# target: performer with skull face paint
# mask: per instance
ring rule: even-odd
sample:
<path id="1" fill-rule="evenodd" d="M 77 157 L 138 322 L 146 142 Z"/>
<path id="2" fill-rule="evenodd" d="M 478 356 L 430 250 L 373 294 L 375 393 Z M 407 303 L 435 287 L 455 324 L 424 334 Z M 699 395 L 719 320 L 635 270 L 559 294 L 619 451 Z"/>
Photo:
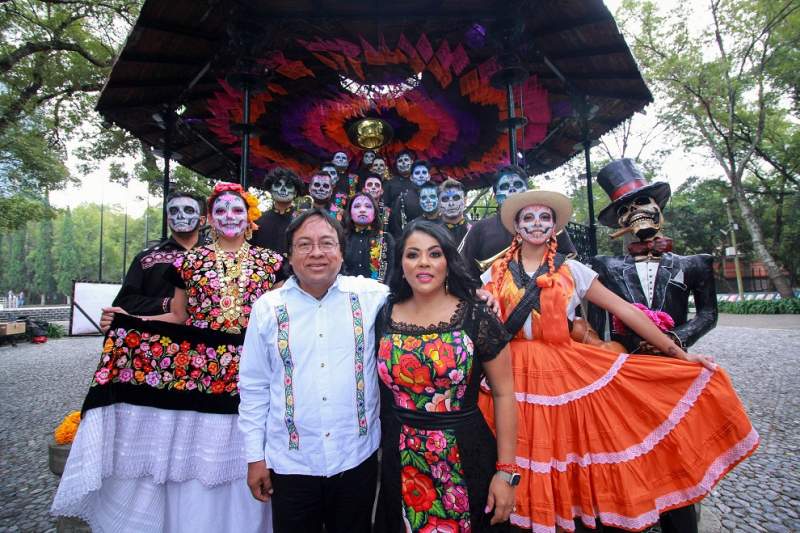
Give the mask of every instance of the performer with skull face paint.
<path id="1" fill-rule="evenodd" d="M 464 216 L 466 205 L 466 193 L 463 184 L 456 180 L 449 178 L 439 186 L 439 208 L 441 216 L 441 222 L 450 233 L 457 247 L 460 245 L 464 237 L 472 226 Z"/>
<path id="2" fill-rule="evenodd" d="M 416 161 L 411 166 L 410 178 L 408 181 L 409 187 L 401 191 L 394 201 L 389 222 L 389 229 L 392 234 L 396 238 L 401 234 L 405 226 L 419 216 L 423 215 L 423 211 L 420 205 L 420 198 L 419 194 L 421 187 L 429 182 L 431 178 L 429 164 L 425 161 Z M 399 182 L 405 178 L 396 178 L 389 183 Z M 385 189 L 384 194 L 388 201 L 387 191 Z M 385 185 L 388 189 L 389 184 Z M 438 205 L 438 197 L 436 202 Z"/>
<path id="3" fill-rule="evenodd" d="M 414 220 L 426 220 L 435 223 L 440 223 L 440 214 L 438 192 L 438 186 L 434 183 L 430 181 L 421 186 L 419 190 L 419 203 L 422 214 Z"/>
<path id="4" fill-rule="evenodd" d="M 244 237 L 260 214 L 256 199 L 235 183 L 218 183 L 207 203 L 214 235 L 214 244 L 195 247 L 176 260 L 167 277 L 175 287 L 170 312 L 141 321 L 118 307 L 104 309 L 100 324 L 107 333 L 101 358 L 83 405 L 84 414 L 51 510 L 54 515 L 83 516 L 95 531 L 218 531 L 271 532 L 270 507 L 254 499 L 248 487 L 244 436 L 238 426 L 238 373 L 244 335 L 254 302 L 283 278 L 283 257 L 273 251 L 248 244 Z"/>
<path id="5" fill-rule="evenodd" d="M 169 312 L 170 304 L 174 289 L 164 278 L 166 272 L 172 268 L 172 264 L 183 252 L 192 248 L 197 244 L 200 228 L 205 222 L 205 203 L 192 194 L 174 191 L 167 197 L 167 209 L 168 225 L 171 231 L 170 238 L 149 249 L 143 251 L 134 258 L 127 272 L 121 288 L 112 305 L 125 308 L 138 315 L 155 315 Z"/>
<path id="6" fill-rule="evenodd" d="M 359 175 L 348 172 L 350 164 L 350 160 L 348 154 L 344 151 L 338 151 L 333 154 L 331 162 L 335 168 L 337 173 L 335 185 L 335 196 L 343 196 L 345 202 L 355 194 L 358 189 L 359 181 Z M 343 204 L 338 207 L 343 207 Z"/>
<path id="7" fill-rule="evenodd" d="M 385 159 L 381 157 L 376 157 L 373 161 L 369 167 L 370 172 L 377 175 L 381 177 L 382 181 L 387 182 L 391 180 L 391 176 L 389 174 L 387 165 Z"/>
<path id="8" fill-rule="evenodd" d="M 494 177 L 493 189 L 498 207 L 498 211 L 495 215 L 474 222 L 461 243 L 460 252 L 472 274 L 477 278 L 482 273 L 479 264 L 497 255 L 510 245 L 513 236 L 503 225 L 500 219 L 499 211 L 506 199 L 512 195 L 527 191 L 528 185 L 525 172 L 520 166 L 510 165 L 499 169 Z M 565 228 L 557 235 L 558 249 L 562 254 L 573 255 L 576 251 Z"/>
<path id="9" fill-rule="evenodd" d="M 326 173 L 317 173 L 311 177 L 309 188 L 309 194 L 312 198 L 314 203 L 312 207 L 323 209 L 332 217 L 341 221 L 342 209 L 337 202 L 333 200 L 334 186 L 330 175 Z"/>
<path id="10" fill-rule="evenodd" d="M 511 524 L 536 531 L 574 530 L 576 518 L 592 529 L 599 523 L 632 531 L 644 530 L 657 521 L 660 512 L 702 499 L 725 473 L 756 450 L 759 438 L 726 374 L 708 357 L 688 354 L 642 312 L 604 287 L 593 270 L 556 252 L 555 234 L 570 219 L 571 201 L 561 193 L 537 190 L 511 195 L 502 204 L 500 218 L 507 229 L 516 233 L 512 247 L 481 276 L 487 290 L 499 300 L 506 329 L 515 336 L 510 344 L 518 409 L 518 440 L 515 460 L 522 474 Z M 636 356 L 607 350 L 572 340 L 570 330 L 575 311 L 583 297 L 617 316 L 627 327 L 671 357 Z M 480 407 L 488 421 L 493 419 L 491 395 L 482 394 Z"/>
<path id="11" fill-rule="evenodd" d="M 273 204 L 271 209 L 260 217 L 256 222 L 258 229 L 253 232 L 253 236 L 250 240 L 251 244 L 265 248 L 271 249 L 285 256 L 288 251 L 286 240 L 285 231 L 295 214 L 293 202 L 297 196 L 302 195 L 303 183 L 295 173 L 287 169 L 279 167 L 272 170 L 266 177 L 265 184 L 271 195 Z"/>
<path id="12" fill-rule="evenodd" d="M 371 172 L 370 168 L 377 157 L 377 153 L 373 150 L 367 150 L 363 152 L 359 166 L 358 171 L 361 183 L 363 183 L 363 179 L 365 175 Z"/>
<path id="13" fill-rule="evenodd" d="M 350 201 L 345 212 L 343 224 L 346 236 L 344 263 L 348 275 L 362 276 L 383 282 L 388 279 L 394 255 L 394 239 L 389 233 L 384 231 L 379 215 L 379 205 L 374 198 L 364 191 L 356 194 Z"/>
<path id="14" fill-rule="evenodd" d="M 393 206 L 398 197 L 404 192 L 414 188 L 414 184 L 410 180 L 413 165 L 416 157 L 413 151 L 409 150 L 403 150 L 397 156 L 395 160 L 395 174 L 389 179 L 385 180 L 384 200 L 386 205 Z"/>
<path id="15" fill-rule="evenodd" d="M 380 175 L 371 172 L 364 175 L 362 181 L 362 187 L 361 192 L 364 192 L 373 198 L 379 206 L 379 215 L 381 223 L 381 228 L 386 231 L 387 228 L 391 210 L 383 201 L 383 196 L 384 192 L 383 187 L 383 181 Z"/>

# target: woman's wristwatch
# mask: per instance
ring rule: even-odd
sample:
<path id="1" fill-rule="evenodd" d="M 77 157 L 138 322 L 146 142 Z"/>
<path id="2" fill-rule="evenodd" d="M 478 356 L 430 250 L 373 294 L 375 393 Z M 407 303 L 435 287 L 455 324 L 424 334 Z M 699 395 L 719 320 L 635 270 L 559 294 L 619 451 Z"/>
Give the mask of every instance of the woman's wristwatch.
<path id="1" fill-rule="evenodd" d="M 496 465 L 497 474 L 501 476 L 510 486 L 515 487 L 520 483 L 521 477 L 519 467 L 515 464 L 501 463 L 497 462 Z"/>

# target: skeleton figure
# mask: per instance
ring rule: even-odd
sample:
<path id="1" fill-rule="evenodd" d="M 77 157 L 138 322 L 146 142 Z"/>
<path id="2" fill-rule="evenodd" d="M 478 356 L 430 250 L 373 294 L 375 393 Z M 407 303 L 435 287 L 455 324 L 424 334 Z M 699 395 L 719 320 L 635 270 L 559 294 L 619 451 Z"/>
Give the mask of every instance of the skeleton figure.
<path id="1" fill-rule="evenodd" d="M 399 154 L 395 162 L 395 167 L 399 175 L 407 178 L 411 172 L 413 161 L 414 161 L 412 153 L 408 151 L 404 151 Z"/>
<path id="2" fill-rule="evenodd" d="M 380 176 L 385 179 L 387 171 L 387 167 L 386 163 L 384 159 L 379 157 L 376 157 L 371 164 L 369 168 L 370 172 L 374 173 Z"/>
<path id="3" fill-rule="evenodd" d="M 178 196 L 170 200 L 167 204 L 168 225 L 173 233 L 189 233 L 195 230 L 199 224 L 201 213 L 200 206 L 197 200 L 190 197 L 182 196 Z"/>
<path id="4" fill-rule="evenodd" d="M 434 218 L 438 213 L 438 203 L 439 203 L 436 184 L 430 183 L 426 183 L 420 188 L 419 195 L 419 204 L 424 216 L 427 218 Z"/>
<path id="5" fill-rule="evenodd" d="M 311 182 L 309 188 L 309 193 L 317 204 L 326 204 L 330 199 L 333 191 L 332 178 L 327 174 L 316 174 L 311 178 Z"/>
<path id="6" fill-rule="evenodd" d="M 501 174 L 496 184 L 495 191 L 495 198 L 498 206 L 501 206 L 504 200 L 510 195 L 526 191 L 528 188 L 527 182 L 518 172 L 510 171 L 509 172 Z"/>
<path id="7" fill-rule="evenodd" d="M 426 162 L 415 162 L 412 168 L 410 179 L 412 183 L 418 187 L 422 187 L 422 185 L 430 181 L 430 173 Z"/>
<path id="8" fill-rule="evenodd" d="M 463 219 L 466 206 L 465 200 L 466 200 L 465 194 L 461 187 L 448 186 L 449 180 L 441 185 L 439 196 L 439 200 L 440 210 L 443 220 L 448 223 L 454 224 L 459 222 Z"/>
<path id="9" fill-rule="evenodd" d="M 274 202 L 285 203 L 292 202 L 297 195 L 297 191 L 294 183 L 284 178 L 280 178 L 273 183 L 270 189 L 271 196 Z"/>
<path id="10" fill-rule="evenodd" d="M 337 151 L 333 156 L 332 161 L 331 161 L 339 173 L 345 173 L 349 165 L 349 158 L 347 154 L 343 151 Z"/>
<path id="11" fill-rule="evenodd" d="M 635 198 L 629 202 L 621 205 L 617 208 L 618 222 L 620 227 L 629 228 L 632 233 L 641 240 L 645 240 L 653 237 L 661 230 L 662 222 L 662 216 L 661 209 L 657 202 L 651 196 L 643 195 Z"/>

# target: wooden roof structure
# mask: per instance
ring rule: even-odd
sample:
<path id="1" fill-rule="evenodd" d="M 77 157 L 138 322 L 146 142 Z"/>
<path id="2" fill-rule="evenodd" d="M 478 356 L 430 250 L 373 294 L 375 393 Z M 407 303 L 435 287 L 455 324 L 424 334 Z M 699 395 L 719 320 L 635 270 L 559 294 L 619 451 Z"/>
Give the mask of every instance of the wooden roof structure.
<path id="1" fill-rule="evenodd" d="M 241 107 L 224 108 L 238 100 L 238 92 L 224 81 L 232 73 L 255 64 L 266 74 L 261 98 L 251 103 L 251 114 L 261 131 L 251 141 L 254 169 L 280 163 L 284 154 L 299 165 L 318 165 L 321 147 L 305 150 L 286 133 L 287 110 L 299 104 L 298 96 L 341 98 L 346 95 L 343 79 L 365 86 L 416 77 L 438 100 L 465 94 L 465 77 L 475 69 L 475 78 L 484 81 L 490 64 L 511 49 L 545 95 L 545 119 L 535 140 L 522 144 L 523 165 L 531 175 L 551 171 L 582 150 L 580 145 L 586 138 L 577 110 L 588 112 L 588 139 L 595 140 L 650 103 L 653 99 L 610 12 L 600 0 L 396 0 L 390 3 L 358 0 L 147 0 L 119 56 L 96 106 L 103 117 L 161 151 L 167 148 L 177 162 L 211 179 L 231 179 L 237 176 L 241 150 L 225 123 L 241 120 Z M 499 99 L 495 107 L 475 112 L 482 128 L 494 129 L 499 120 L 509 115 Z M 486 185 L 479 172 L 459 176 L 470 188 Z M 166 112 L 175 110 L 177 118 L 166 148 Z M 259 143 L 269 144 L 282 134 L 282 143 L 259 152 Z M 419 124 L 403 125 L 410 137 L 423 129 Z M 523 31 L 513 36 L 502 30 L 513 26 Z M 453 137 L 451 147 L 462 143 L 461 137 Z M 508 150 L 492 157 L 508 157 Z M 308 105 L 319 113 L 319 104 Z"/>

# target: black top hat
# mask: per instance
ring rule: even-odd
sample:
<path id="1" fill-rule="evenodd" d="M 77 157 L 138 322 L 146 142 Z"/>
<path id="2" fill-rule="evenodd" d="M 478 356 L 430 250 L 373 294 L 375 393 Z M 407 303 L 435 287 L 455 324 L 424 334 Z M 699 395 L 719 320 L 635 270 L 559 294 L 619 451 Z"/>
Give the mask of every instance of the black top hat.
<path id="1" fill-rule="evenodd" d="M 605 166 L 597 175 L 597 182 L 613 202 L 598 214 L 598 220 L 601 224 L 613 228 L 619 228 L 617 208 L 639 196 L 649 196 L 653 198 L 662 210 L 671 196 L 671 189 L 669 183 L 659 182 L 648 184 L 633 160 L 625 158 L 613 161 Z"/>

